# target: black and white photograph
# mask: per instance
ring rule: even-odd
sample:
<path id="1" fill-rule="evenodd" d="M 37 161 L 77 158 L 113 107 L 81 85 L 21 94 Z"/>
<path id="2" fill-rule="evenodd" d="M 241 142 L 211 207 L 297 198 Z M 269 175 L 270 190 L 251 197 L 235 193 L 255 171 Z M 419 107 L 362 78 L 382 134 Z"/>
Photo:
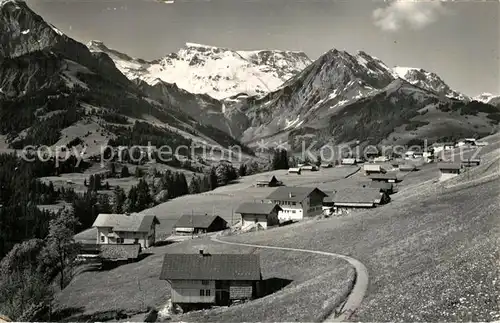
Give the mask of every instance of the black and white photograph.
<path id="1" fill-rule="evenodd" d="M 500 322 L 500 0 L 0 0 L 0 322 Z"/>

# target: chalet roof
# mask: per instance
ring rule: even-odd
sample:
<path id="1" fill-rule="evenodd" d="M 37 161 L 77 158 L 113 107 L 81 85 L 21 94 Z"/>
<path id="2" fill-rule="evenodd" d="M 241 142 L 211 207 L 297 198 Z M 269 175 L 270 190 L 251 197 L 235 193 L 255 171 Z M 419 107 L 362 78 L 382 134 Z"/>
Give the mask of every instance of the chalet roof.
<path id="1" fill-rule="evenodd" d="M 460 170 L 462 167 L 460 163 L 438 163 L 438 168 L 441 170 Z"/>
<path id="2" fill-rule="evenodd" d="M 252 254 L 165 254 L 164 260 L 160 276 L 160 279 L 167 280 L 261 280 L 260 260 L 258 255 Z"/>
<path id="3" fill-rule="evenodd" d="M 375 188 L 380 189 L 389 190 L 393 189 L 393 183 L 382 182 L 378 181 L 373 181 L 368 183 L 367 183 L 365 187 L 371 188 Z"/>
<path id="4" fill-rule="evenodd" d="M 369 175 L 369 178 L 372 179 L 382 179 L 393 180 L 397 180 L 397 178 L 396 174 L 386 173 L 379 173 L 377 174 L 373 174 Z"/>
<path id="5" fill-rule="evenodd" d="M 109 227 L 113 229 L 113 231 L 140 232 L 148 232 L 152 224 L 158 224 L 160 223 L 156 217 L 157 216 L 134 213 L 129 215 L 125 214 L 99 214 L 93 224 L 93 227 Z"/>
<path id="6" fill-rule="evenodd" d="M 174 228 L 177 227 L 198 228 L 205 229 L 209 228 L 212 223 L 218 218 L 227 223 L 227 222 L 219 216 L 215 215 L 210 215 L 188 214 L 184 214 L 179 219 L 174 226 Z"/>
<path id="7" fill-rule="evenodd" d="M 258 203 L 246 202 L 239 205 L 235 212 L 237 213 L 252 214 L 262 214 L 269 215 L 273 210 L 277 208 L 281 211 L 281 207 L 279 205 L 271 203 Z"/>
<path id="8" fill-rule="evenodd" d="M 324 199 L 325 202 L 336 203 L 377 203 L 382 197 L 384 193 L 381 193 L 379 188 L 343 188 L 332 192 L 329 192 L 328 196 Z"/>
<path id="9" fill-rule="evenodd" d="M 266 199 L 270 200 L 293 201 L 298 202 L 302 201 L 316 191 L 321 195 L 326 196 L 326 194 L 322 191 L 317 188 L 305 187 L 279 187 L 270 194 Z"/>
<path id="10" fill-rule="evenodd" d="M 121 260 L 134 259 L 138 258 L 140 252 L 140 248 L 141 248 L 140 244 L 100 244 L 100 256 L 105 259 L 112 260 Z"/>

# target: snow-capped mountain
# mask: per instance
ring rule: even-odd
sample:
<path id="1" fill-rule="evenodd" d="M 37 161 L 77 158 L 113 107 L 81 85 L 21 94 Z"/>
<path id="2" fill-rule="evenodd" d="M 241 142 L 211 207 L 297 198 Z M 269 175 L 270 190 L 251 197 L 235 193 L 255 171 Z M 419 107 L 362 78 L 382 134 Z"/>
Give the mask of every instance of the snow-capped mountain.
<path id="1" fill-rule="evenodd" d="M 262 140 L 270 144 L 284 142 L 294 149 L 300 148 L 303 141 L 307 142 L 316 141 L 318 145 L 333 143 L 337 144 L 358 140 L 375 144 L 380 143 L 390 138 L 390 144 L 403 144 L 412 139 L 425 138 L 432 140 L 440 139 L 447 136 L 470 135 L 479 132 L 484 135 L 493 130 L 496 114 L 489 119 L 482 116 L 477 116 L 477 112 L 496 113 L 489 107 L 477 102 L 469 104 L 468 100 L 462 100 L 444 95 L 445 88 L 437 83 L 439 77 L 428 74 L 427 78 L 434 87 L 425 86 L 424 82 L 408 82 L 380 60 L 364 52 L 350 53 L 333 49 L 324 54 L 300 73 L 286 82 L 276 90 L 262 97 L 232 98 L 224 100 L 226 107 L 226 116 L 233 125 L 235 120 L 240 126 L 238 138 L 251 145 L 258 145 Z"/>
<path id="2" fill-rule="evenodd" d="M 248 95 L 261 95 L 275 90 L 287 80 L 308 66 L 312 62 L 304 52 L 270 50 L 250 51 L 235 51 L 230 49 L 204 45 L 188 43 L 176 53 L 170 54 L 158 60 L 149 62 L 139 59 L 132 58 L 127 55 L 106 47 L 102 42 L 92 41 L 87 45 L 91 51 L 98 51 L 107 53 L 114 61 L 119 70 L 130 79 L 140 79 L 152 85 L 159 80 L 169 83 L 174 83 L 180 88 L 192 93 L 201 94 L 207 94 L 217 99 L 221 99 L 244 93 Z"/>
<path id="3" fill-rule="evenodd" d="M 500 105 L 500 95 L 494 95 L 490 93 L 484 93 L 482 94 L 477 96 L 473 98 L 474 100 L 489 104 L 496 105 L 496 106 Z"/>
<path id="4" fill-rule="evenodd" d="M 453 90 L 436 74 L 432 72 L 429 72 L 423 69 L 417 68 L 405 67 L 397 66 L 393 68 L 394 73 L 399 77 L 414 85 L 447 97 L 454 98 L 461 100 L 465 100 L 468 98 L 461 93 Z"/>

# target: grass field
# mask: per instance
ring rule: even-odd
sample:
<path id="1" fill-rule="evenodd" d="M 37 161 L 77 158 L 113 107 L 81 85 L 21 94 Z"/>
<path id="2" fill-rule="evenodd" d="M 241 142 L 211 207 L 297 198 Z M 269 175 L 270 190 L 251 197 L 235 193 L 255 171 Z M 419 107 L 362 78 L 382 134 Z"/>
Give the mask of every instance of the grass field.
<path id="1" fill-rule="evenodd" d="M 291 280 L 290 284 L 281 290 L 255 302 L 229 307 L 221 307 L 215 311 L 190 313 L 188 317 L 197 320 L 238 320 L 243 317 L 247 320 L 264 320 L 268 317 L 278 320 L 285 314 L 292 320 L 309 321 L 327 314 L 346 294 L 354 277 L 354 270 L 346 262 L 326 256 L 275 250 L 262 250 L 246 247 L 231 246 L 204 239 L 195 239 L 186 242 L 152 249 L 152 254 L 139 262 L 125 265 L 106 271 L 96 271 L 84 272 L 76 276 L 69 286 L 56 296 L 59 309 L 72 309 L 75 313 L 71 320 L 78 320 L 78 315 L 91 314 L 114 310 L 125 310 L 130 313 L 142 312 L 149 306 L 160 307 L 167 303 L 170 293 L 168 282 L 159 280 L 159 277 L 164 253 L 197 253 L 201 248 L 210 253 L 256 253 L 260 255 L 263 279 L 275 278 Z M 304 272 L 302 264 L 308 264 L 310 268 Z M 276 305 L 280 305 L 280 310 L 276 311 Z"/>
<path id="2" fill-rule="evenodd" d="M 500 213 L 500 136 L 493 136 L 487 140 L 491 143 L 481 151 L 482 164 L 451 180 L 440 183 L 436 181 L 439 173 L 435 164 L 424 165 L 419 171 L 406 174 L 389 204 L 366 211 L 329 219 L 308 221 L 270 230 L 222 238 L 230 241 L 325 251 L 348 255 L 357 259 L 368 267 L 370 279 L 367 295 L 352 320 L 362 321 L 491 321 L 500 319 L 500 221 L 498 217 Z M 210 252 L 256 252 L 260 254 L 265 278 L 275 277 L 294 280 L 292 284 L 264 299 L 232 307 L 195 312 L 174 317 L 173 321 L 317 321 L 322 310 L 328 307 L 325 302 L 334 300 L 345 291 L 347 284 L 352 277 L 352 267 L 327 257 L 292 252 L 263 250 L 225 245 L 202 239 L 197 239 L 168 246 L 153 248 L 153 254 L 139 262 L 103 272 L 89 272 L 79 275 L 58 297 L 59 306 L 68 308 L 82 306 L 85 313 L 93 313 L 115 309 L 139 311 L 149 305 L 160 306 L 169 299 L 168 283 L 158 280 L 163 254 L 167 252 L 197 252 L 200 247 Z M 171 226 L 182 213 L 192 210 L 197 213 L 217 213 L 230 221 L 232 212 L 242 201 L 263 199 L 272 189 L 252 186 L 257 179 L 272 174 L 287 185 L 317 186 L 325 190 L 337 186 L 357 185 L 367 180 L 363 174 L 351 168 L 335 168 L 302 175 L 288 175 L 283 171 L 244 177 L 239 182 L 205 194 L 185 196 L 160 205 L 147 211 L 158 216 L 161 222 L 160 235 L 169 233 Z"/>

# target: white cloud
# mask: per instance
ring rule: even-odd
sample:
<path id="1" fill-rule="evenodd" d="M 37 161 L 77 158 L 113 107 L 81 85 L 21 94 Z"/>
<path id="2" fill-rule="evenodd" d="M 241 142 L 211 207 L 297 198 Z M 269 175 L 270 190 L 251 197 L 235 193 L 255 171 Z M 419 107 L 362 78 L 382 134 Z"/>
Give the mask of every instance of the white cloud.
<path id="1" fill-rule="evenodd" d="M 424 28 L 438 20 L 440 16 L 446 14 L 447 10 L 442 1 L 437 0 L 431 1 L 405 1 L 397 0 L 390 3 L 387 7 L 375 9 L 373 13 L 374 24 L 385 31 L 397 31 L 406 26 L 416 30 Z"/>

